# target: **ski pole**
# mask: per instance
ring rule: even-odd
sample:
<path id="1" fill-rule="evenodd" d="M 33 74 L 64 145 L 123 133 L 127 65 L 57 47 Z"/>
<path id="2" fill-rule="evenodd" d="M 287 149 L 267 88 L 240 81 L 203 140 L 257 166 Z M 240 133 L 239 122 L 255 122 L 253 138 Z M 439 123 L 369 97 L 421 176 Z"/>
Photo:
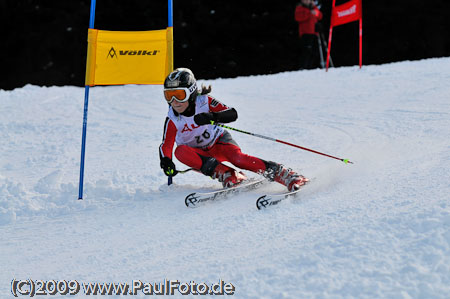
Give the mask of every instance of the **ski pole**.
<path id="1" fill-rule="evenodd" d="M 323 153 L 310 149 L 297 145 L 284 141 L 254 133 L 248 132 L 238 129 L 234 128 L 221 124 L 216 123 L 213 121 L 211 121 L 211 124 L 242 133 L 261 138 L 273 141 L 280 143 L 298 148 L 304 150 L 308 151 L 325 156 L 331 158 L 339 160 L 347 164 L 349 163 L 352 164 L 354 163 L 348 160 L 349 159 L 344 159 L 333 156 Z"/>
<path id="2" fill-rule="evenodd" d="M 323 69 L 325 67 L 325 63 L 324 59 L 323 54 L 322 44 L 320 36 L 317 36 L 318 46 L 319 55 L 320 59 L 320 67 Z"/>
<path id="3" fill-rule="evenodd" d="M 183 170 L 179 170 L 178 169 L 177 174 L 181 173 L 182 174 L 192 170 L 194 170 L 194 168 L 190 168 Z M 173 182 L 172 177 L 173 179 L 173 176 L 169 176 L 168 179 L 168 185 L 171 185 Z"/>
<path id="4" fill-rule="evenodd" d="M 325 49 L 329 48 L 328 47 L 326 40 L 322 32 L 320 32 L 320 37 L 325 46 Z M 330 58 L 330 63 L 331 67 L 334 67 L 334 64 L 330 53 L 329 60 Z"/>

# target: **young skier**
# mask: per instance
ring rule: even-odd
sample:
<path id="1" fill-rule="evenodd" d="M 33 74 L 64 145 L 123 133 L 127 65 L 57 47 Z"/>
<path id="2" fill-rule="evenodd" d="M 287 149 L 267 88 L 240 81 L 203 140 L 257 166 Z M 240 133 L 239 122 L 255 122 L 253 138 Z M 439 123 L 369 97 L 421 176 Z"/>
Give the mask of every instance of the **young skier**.
<path id="1" fill-rule="evenodd" d="M 227 106 L 209 95 L 211 88 L 202 87 L 201 92 L 198 91 L 196 80 L 192 71 L 186 68 L 178 68 L 168 75 L 164 83 L 164 96 L 169 106 L 168 115 L 165 121 L 163 139 L 159 151 L 161 161 L 160 165 L 167 176 L 175 176 L 177 171 L 172 159 L 173 146 L 176 141 L 175 157 L 182 163 L 204 174 L 220 181 L 224 187 L 230 187 L 240 183 L 247 178 L 242 172 L 238 172 L 234 169 L 222 163 L 227 161 L 239 168 L 251 171 L 262 175 L 270 180 L 283 184 L 291 191 L 297 190 L 309 180 L 278 163 L 265 160 L 242 153 L 240 148 L 233 139 L 228 131 L 221 127 L 212 125 L 211 121 L 219 123 L 227 123 L 235 121 L 238 115 L 235 109 Z"/>

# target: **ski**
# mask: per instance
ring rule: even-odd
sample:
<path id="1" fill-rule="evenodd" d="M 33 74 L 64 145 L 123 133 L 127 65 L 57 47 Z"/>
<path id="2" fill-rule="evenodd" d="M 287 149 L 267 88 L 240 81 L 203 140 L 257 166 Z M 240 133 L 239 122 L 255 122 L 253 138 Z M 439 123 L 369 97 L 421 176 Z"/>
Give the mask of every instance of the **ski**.
<path id="1" fill-rule="evenodd" d="M 303 185 L 299 188 L 300 189 L 294 191 L 277 194 L 269 194 L 263 195 L 258 198 L 256 202 L 256 206 L 258 210 L 264 209 L 277 204 L 284 200 L 292 197 L 296 197 L 300 191 L 304 188 L 307 183 Z"/>
<path id="2" fill-rule="evenodd" d="M 233 187 L 221 189 L 216 191 L 208 192 L 198 192 L 189 194 L 185 199 L 185 205 L 188 207 L 195 207 L 200 205 L 208 201 L 213 201 L 219 199 L 225 198 L 231 194 L 235 195 L 244 191 L 247 191 L 255 189 L 259 187 L 267 181 L 266 179 L 257 179 L 253 180 L 249 180 L 238 185 Z"/>

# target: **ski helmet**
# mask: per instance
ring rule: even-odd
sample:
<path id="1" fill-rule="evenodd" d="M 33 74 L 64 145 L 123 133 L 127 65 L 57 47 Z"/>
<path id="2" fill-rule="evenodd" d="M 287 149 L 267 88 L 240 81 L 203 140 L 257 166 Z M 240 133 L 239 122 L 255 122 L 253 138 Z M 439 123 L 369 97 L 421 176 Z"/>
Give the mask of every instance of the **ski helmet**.
<path id="1" fill-rule="evenodd" d="M 193 102 L 196 98 L 198 94 L 198 90 L 196 80 L 193 73 L 190 69 L 186 68 L 177 68 L 169 74 L 166 78 L 164 82 L 164 90 L 177 89 L 187 89 L 187 96 L 189 102 Z"/>

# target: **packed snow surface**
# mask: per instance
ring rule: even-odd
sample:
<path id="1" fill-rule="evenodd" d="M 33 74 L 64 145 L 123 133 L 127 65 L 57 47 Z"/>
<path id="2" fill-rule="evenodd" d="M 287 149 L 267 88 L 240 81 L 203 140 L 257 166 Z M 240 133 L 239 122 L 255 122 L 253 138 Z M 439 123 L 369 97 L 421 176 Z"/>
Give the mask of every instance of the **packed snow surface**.
<path id="1" fill-rule="evenodd" d="M 232 127 L 290 142 L 355 162 L 349 164 L 278 143 L 231 131 L 244 153 L 285 164 L 313 180 L 299 195 L 265 211 L 256 210 L 255 201 L 261 194 L 283 192 L 284 188 L 276 183 L 195 209 L 185 208 L 184 198 L 189 192 L 220 189 L 220 183 L 195 172 L 177 175 L 172 186 L 167 186 L 167 178 L 160 169 L 158 152 L 168 107 L 163 98 L 161 86 L 124 86 L 91 88 L 88 113 L 84 199 L 78 201 L 78 190 L 84 97 L 84 88 L 27 86 L 10 91 L 0 90 L 0 298 L 11 297 L 11 280 L 76 280 L 80 282 L 162 282 L 166 279 L 211 284 L 222 280 L 235 286 L 235 298 L 450 298 L 450 58 L 371 66 L 291 72 L 272 75 L 198 81 L 213 87 L 212 96 L 238 110 L 239 117 Z M 178 169 L 187 168 L 175 159 Z"/>

